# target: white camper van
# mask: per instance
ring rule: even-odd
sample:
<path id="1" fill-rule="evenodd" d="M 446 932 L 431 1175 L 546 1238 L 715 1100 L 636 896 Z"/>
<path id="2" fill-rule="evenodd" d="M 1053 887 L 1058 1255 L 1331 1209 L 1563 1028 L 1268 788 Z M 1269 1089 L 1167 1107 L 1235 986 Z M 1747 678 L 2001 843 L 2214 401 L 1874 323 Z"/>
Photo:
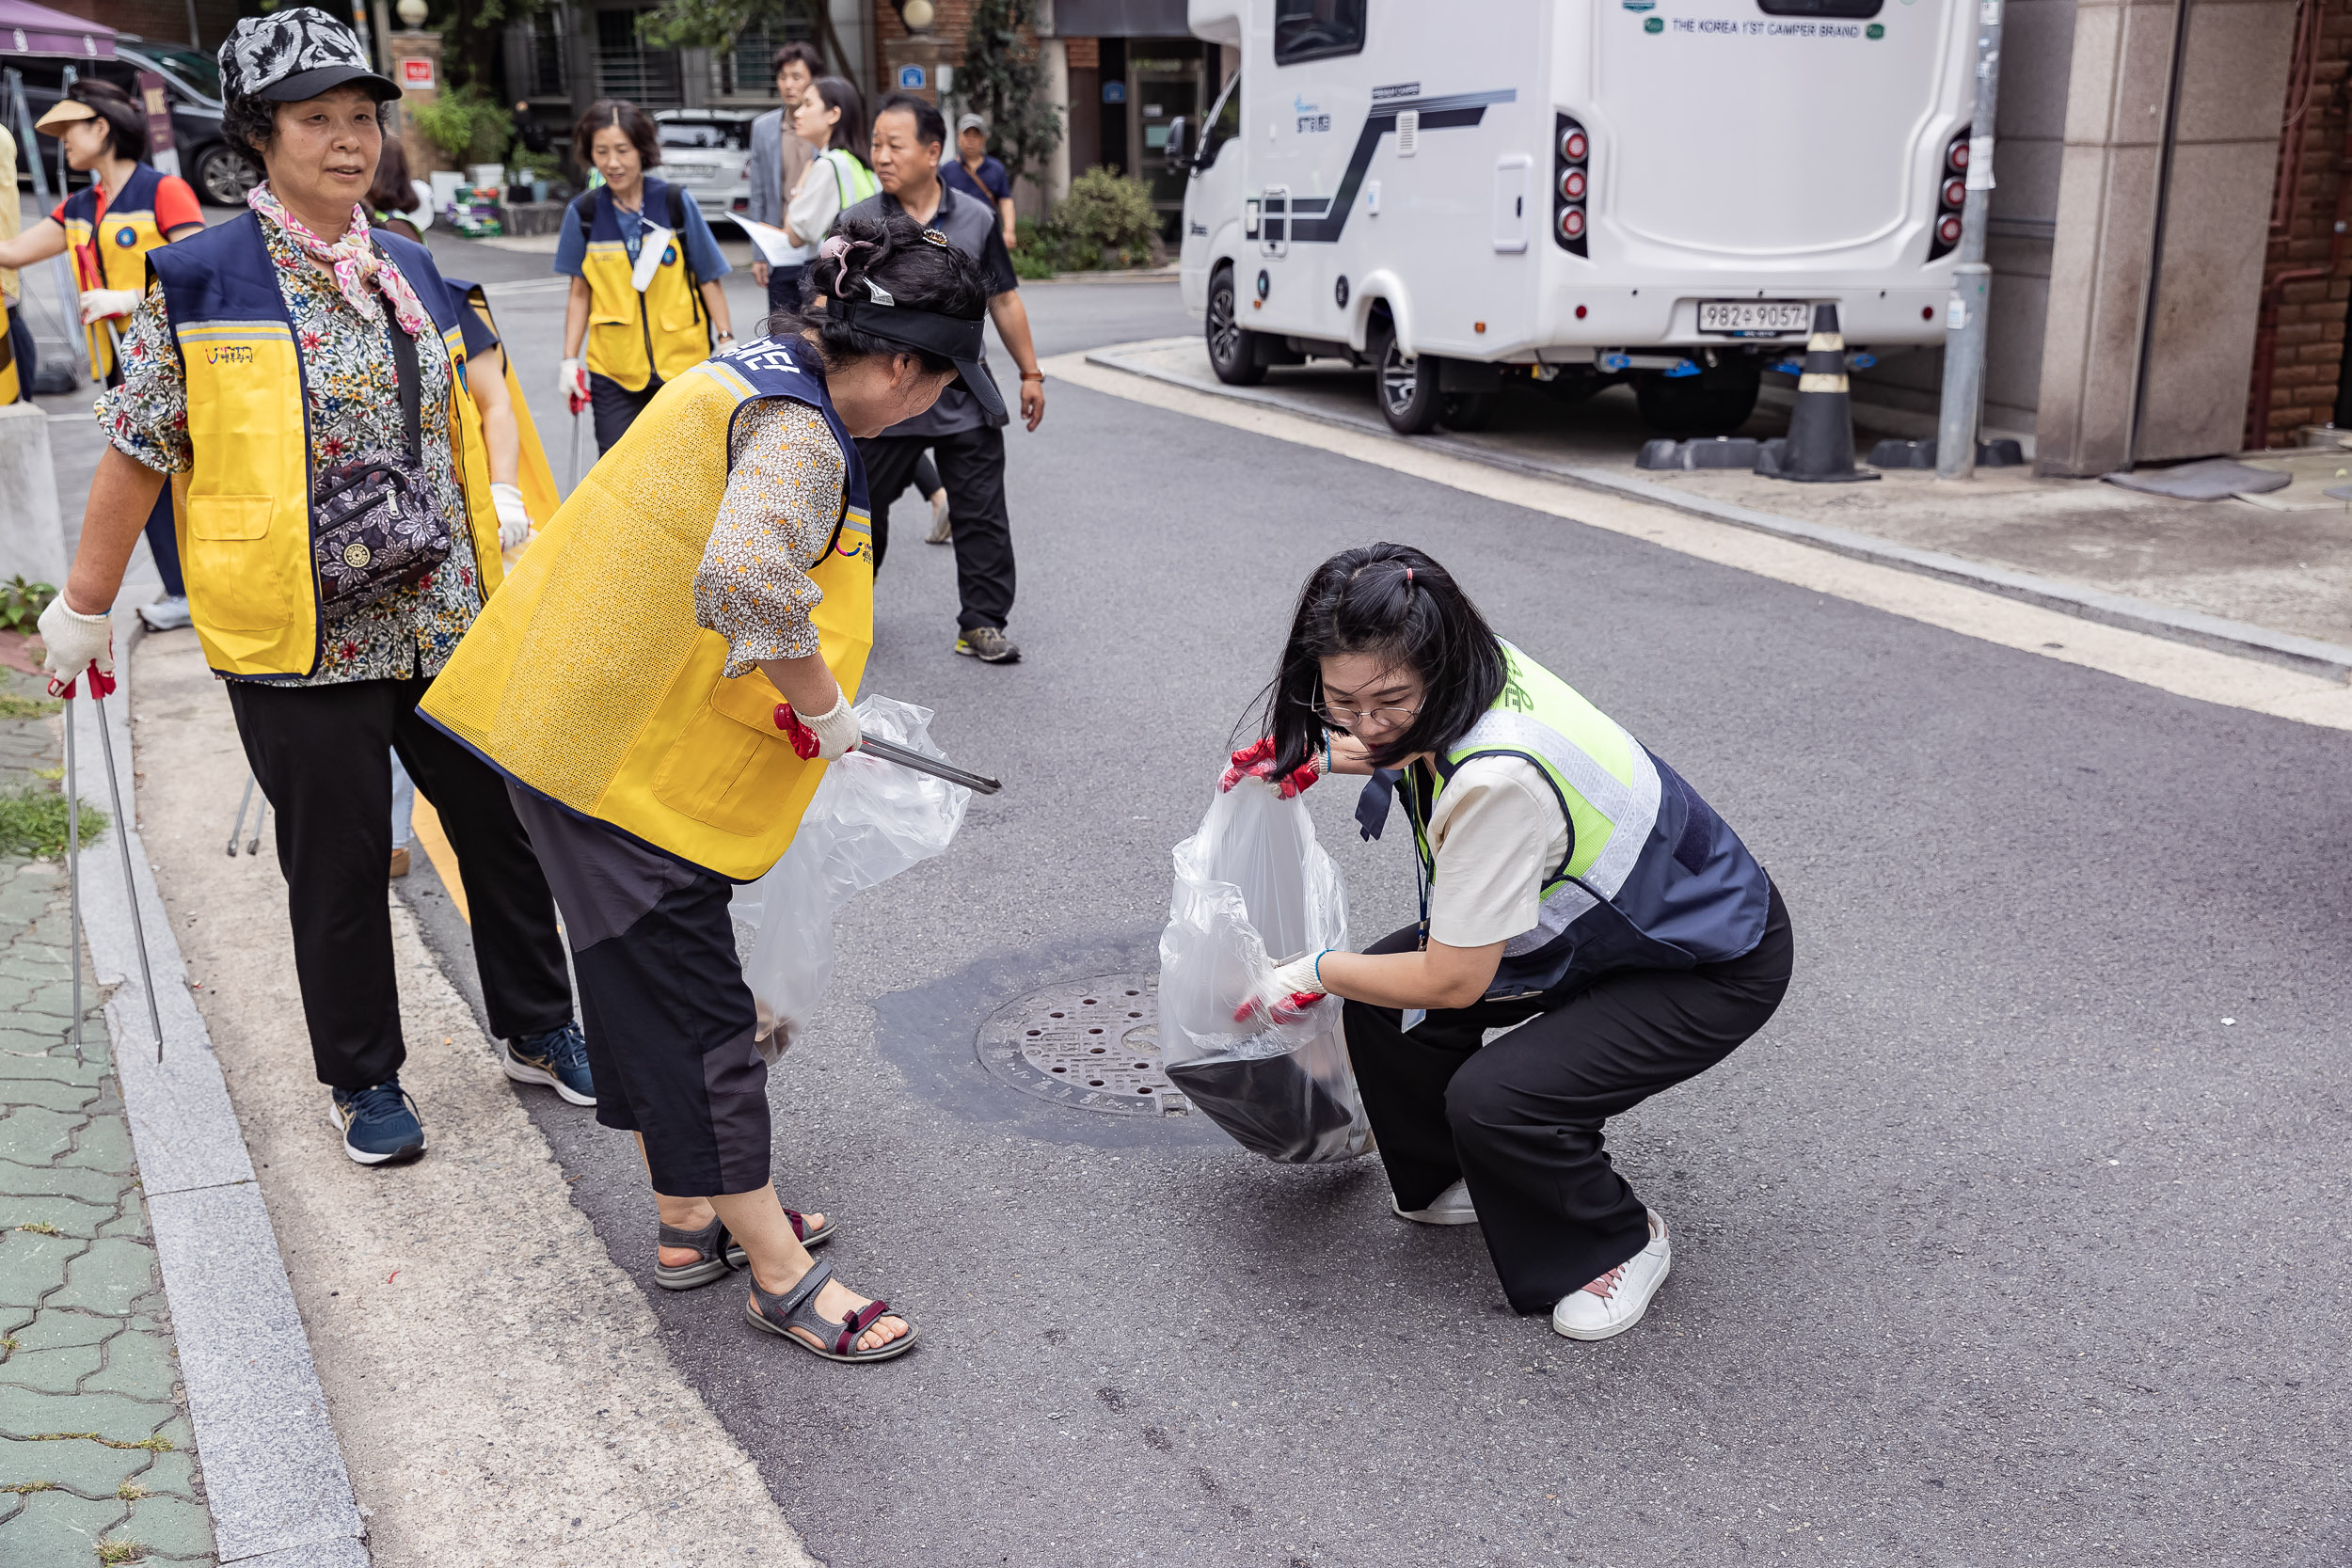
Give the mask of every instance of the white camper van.
<path id="1" fill-rule="evenodd" d="M 1333 356 L 1376 367 L 1379 407 L 1400 433 L 1482 423 L 1505 376 L 1530 376 L 1569 401 L 1629 379 L 1647 422 L 1673 435 L 1736 429 L 1753 408 L 1763 370 L 1786 363 L 1808 334 L 1814 303 L 1831 300 L 1856 352 L 1942 341 L 1968 160 L 1974 10 L 1961 0 L 1188 0 L 1193 33 L 1238 48 L 1241 66 L 1200 127 L 1171 126 L 1170 165 L 1189 168 L 1181 250 L 1183 297 L 1201 316 L 1215 371 L 1229 384 L 1260 381 L 1267 366 Z"/>

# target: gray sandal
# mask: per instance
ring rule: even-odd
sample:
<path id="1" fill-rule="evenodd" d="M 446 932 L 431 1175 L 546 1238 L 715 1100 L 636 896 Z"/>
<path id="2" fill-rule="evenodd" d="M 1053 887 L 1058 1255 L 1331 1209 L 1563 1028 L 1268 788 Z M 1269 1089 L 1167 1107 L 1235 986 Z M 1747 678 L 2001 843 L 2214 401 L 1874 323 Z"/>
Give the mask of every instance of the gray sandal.
<path id="1" fill-rule="evenodd" d="M 726 1230 L 723 1221 L 715 1217 L 702 1228 L 690 1231 L 665 1224 L 660 1226 L 658 1246 L 692 1248 L 701 1256 L 691 1264 L 674 1266 L 660 1263 L 657 1253 L 656 1284 L 673 1291 L 693 1289 L 721 1279 L 733 1270 L 747 1266 L 747 1252 Z M 839 1224 L 829 1214 L 821 1227 L 811 1228 L 803 1213 L 787 1208 L 784 1212 L 803 1247 L 820 1246 L 838 1233 Z"/>
<path id="2" fill-rule="evenodd" d="M 903 1313 L 894 1312 L 887 1301 L 874 1300 L 840 1323 L 822 1317 L 814 1307 L 814 1296 L 833 1275 L 829 1263 L 817 1262 L 785 1293 L 770 1293 L 759 1287 L 755 1276 L 745 1314 L 755 1326 L 789 1339 L 823 1358 L 842 1362 L 866 1362 L 891 1359 L 913 1348 L 918 1334 L 914 1323 Z M 897 1316 L 909 1323 L 906 1334 L 870 1351 L 854 1348 L 862 1335 L 882 1316 Z M 802 1328 L 817 1338 L 815 1344 L 789 1330 Z"/>

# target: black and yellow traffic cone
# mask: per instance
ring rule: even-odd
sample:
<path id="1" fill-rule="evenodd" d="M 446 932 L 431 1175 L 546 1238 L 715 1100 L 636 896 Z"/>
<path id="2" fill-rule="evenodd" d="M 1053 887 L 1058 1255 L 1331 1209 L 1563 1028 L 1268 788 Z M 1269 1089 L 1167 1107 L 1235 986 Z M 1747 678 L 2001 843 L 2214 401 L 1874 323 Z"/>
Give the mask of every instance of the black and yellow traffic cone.
<path id="1" fill-rule="evenodd" d="M 1845 351 L 1835 303 L 1816 304 L 1812 330 L 1803 364 L 1788 437 L 1767 443 L 1758 455 L 1756 473 L 1801 483 L 1849 483 L 1878 479 L 1879 474 L 1856 469 Z"/>

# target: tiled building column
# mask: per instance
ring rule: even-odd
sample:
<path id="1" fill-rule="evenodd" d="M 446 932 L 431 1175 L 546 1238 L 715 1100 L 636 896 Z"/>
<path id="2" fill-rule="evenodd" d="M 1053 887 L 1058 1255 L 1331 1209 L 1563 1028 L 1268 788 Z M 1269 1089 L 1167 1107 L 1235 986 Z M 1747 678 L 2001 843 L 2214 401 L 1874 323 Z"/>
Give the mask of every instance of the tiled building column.
<path id="1" fill-rule="evenodd" d="M 2037 468 L 2045 473 L 2090 476 L 2143 462 L 2236 451 L 2243 423 L 2295 6 L 2292 0 L 2078 0 L 2037 424 Z M 2159 202 L 2177 29 L 2182 43 L 2168 193 Z M 2141 398 L 2143 344 L 2148 372 Z"/>

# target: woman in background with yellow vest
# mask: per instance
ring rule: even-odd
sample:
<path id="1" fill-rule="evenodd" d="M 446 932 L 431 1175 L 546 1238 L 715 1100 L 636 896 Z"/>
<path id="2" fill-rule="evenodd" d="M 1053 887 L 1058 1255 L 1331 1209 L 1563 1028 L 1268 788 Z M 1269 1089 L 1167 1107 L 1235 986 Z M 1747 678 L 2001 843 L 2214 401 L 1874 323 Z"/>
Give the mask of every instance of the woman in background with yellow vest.
<path id="1" fill-rule="evenodd" d="M 168 476 L 183 499 L 190 610 L 207 661 L 225 685 L 247 759 L 275 814 L 297 975 L 317 1070 L 348 1157 L 373 1166 L 416 1159 L 427 1147 L 420 1111 L 398 1081 L 405 1052 L 386 899 L 393 748 L 438 814 L 459 860 L 485 1006 L 510 1077 L 593 1096 L 551 896 L 498 776 L 415 714 L 416 702 L 502 578 L 495 504 L 464 386 L 463 310 L 421 245 L 371 230 L 361 206 L 382 142 L 377 108 L 399 89 L 373 72 L 348 27 L 303 6 L 239 21 L 221 50 L 225 135 L 257 154 L 267 171 L 242 215 L 150 257 L 151 282 L 125 334 L 125 378 L 99 405 L 106 436 L 71 577 L 40 623 L 52 673 L 63 679 L 112 663 L 106 616 L 138 526 Z"/>
<path id="2" fill-rule="evenodd" d="M 589 1027 L 601 1124 L 638 1133 L 661 1217 L 656 1282 L 675 1290 L 708 1283 L 749 1262 L 751 1321 L 832 1360 L 883 1360 L 912 1346 L 910 1322 L 841 1286 L 806 1251 L 839 1228 L 829 1218 L 783 1209 L 771 1183 L 771 1120 L 756 1010 L 737 954 L 730 907 L 734 884 L 757 879 L 782 858 L 827 762 L 861 740 L 851 701 L 871 640 L 871 569 L 864 474 L 854 440 L 922 411 L 959 372 L 976 382 L 986 295 L 971 261 L 895 214 L 854 223 L 827 241 L 810 273 L 829 297 L 821 317 L 771 317 L 773 335 L 710 358 L 670 383 L 624 440 L 587 473 L 426 695 L 421 711 L 501 771 L 564 911 Z"/>
<path id="3" fill-rule="evenodd" d="M 183 179 L 162 175 L 145 162 L 148 137 L 144 116 L 121 89 L 101 80 L 82 83 L 37 121 L 36 129 L 57 136 L 72 168 L 93 175 L 92 184 L 65 198 L 46 219 L 11 242 L 0 243 L 0 266 L 20 267 L 72 251 L 93 378 L 109 387 L 120 383 L 115 336 L 146 290 L 146 254 L 157 246 L 201 231 L 203 224 L 196 196 Z M 141 618 L 157 630 L 189 624 L 171 499 L 159 495 L 144 531 L 165 591 L 164 601 L 140 608 Z"/>
<path id="4" fill-rule="evenodd" d="M 646 174 L 660 162 L 654 122 L 638 106 L 624 100 L 599 100 L 574 128 L 578 161 L 594 166 L 606 182 L 576 198 L 565 211 L 554 271 L 571 277 L 559 384 L 573 416 L 592 406 L 599 453 L 612 448 L 665 383 L 736 341 L 721 280 L 730 271 L 694 199 L 684 191 Z"/>

